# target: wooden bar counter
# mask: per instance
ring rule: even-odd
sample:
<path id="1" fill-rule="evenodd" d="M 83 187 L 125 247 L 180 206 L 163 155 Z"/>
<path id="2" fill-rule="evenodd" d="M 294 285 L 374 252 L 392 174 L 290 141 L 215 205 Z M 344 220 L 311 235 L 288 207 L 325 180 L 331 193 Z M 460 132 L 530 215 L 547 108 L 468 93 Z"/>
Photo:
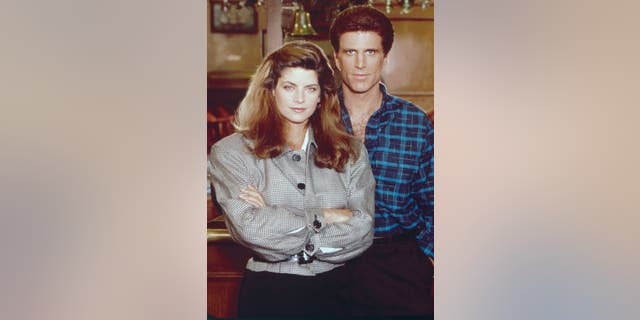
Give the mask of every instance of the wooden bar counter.
<path id="1" fill-rule="evenodd" d="M 237 298 L 245 267 L 247 261 L 251 255 L 249 250 L 233 242 L 220 215 L 208 223 L 207 238 L 208 240 L 207 251 L 207 313 L 217 318 L 224 318 L 237 317 Z"/>

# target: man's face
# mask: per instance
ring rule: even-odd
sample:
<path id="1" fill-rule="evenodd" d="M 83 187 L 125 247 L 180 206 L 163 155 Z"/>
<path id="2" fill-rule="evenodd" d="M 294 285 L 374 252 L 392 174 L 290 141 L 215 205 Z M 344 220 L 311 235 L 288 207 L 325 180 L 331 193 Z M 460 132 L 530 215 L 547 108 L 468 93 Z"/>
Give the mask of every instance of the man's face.
<path id="1" fill-rule="evenodd" d="M 336 65 L 340 72 L 342 77 L 343 85 L 344 90 L 354 93 L 366 93 L 374 90 L 378 90 L 378 84 L 381 79 L 381 74 L 383 67 L 387 60 L 383 50 L 382 41 L 382 37 L 375 32 L 371 31 L 355 31 L 342 34 L 339 39 L 339 51 L 334 53 Z"/>

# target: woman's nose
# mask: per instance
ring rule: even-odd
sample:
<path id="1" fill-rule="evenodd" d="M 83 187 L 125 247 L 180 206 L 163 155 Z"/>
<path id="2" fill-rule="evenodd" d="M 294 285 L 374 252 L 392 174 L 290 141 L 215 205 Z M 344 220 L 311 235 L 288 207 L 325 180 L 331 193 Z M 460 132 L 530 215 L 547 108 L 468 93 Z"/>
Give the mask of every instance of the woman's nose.
<path id="1" fill-rule="evenodd" d="M 294 101 L 298 103 L 300 103 L 304 102 L 304 92 L 301 90 L 296 90 L 296 91 L 294 95 Z"/>

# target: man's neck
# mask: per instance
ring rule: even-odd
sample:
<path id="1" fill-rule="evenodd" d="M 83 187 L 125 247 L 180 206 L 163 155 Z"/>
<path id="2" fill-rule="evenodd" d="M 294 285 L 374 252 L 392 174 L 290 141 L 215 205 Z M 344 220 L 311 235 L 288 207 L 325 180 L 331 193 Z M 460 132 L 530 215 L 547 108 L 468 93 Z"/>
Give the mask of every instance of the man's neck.
<path id="1" fill-rule="evenodd" d="M 383 95 L 381 91 L 377 87 L 373 90 L 363 93 L 355 93 L 351 91 L 343 84 L 343 92 L 344 104 L 348 111 L 351 116 L 361 114 L 371 114 L 379 109 L 381 104 Z"/>

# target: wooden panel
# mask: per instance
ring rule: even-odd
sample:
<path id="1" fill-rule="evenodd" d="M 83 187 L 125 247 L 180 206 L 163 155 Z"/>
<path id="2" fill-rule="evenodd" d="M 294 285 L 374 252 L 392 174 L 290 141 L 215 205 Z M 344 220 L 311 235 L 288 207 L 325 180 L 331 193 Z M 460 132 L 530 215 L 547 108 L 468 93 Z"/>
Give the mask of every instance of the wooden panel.
<path id="1" fill-rule="evenodd" d="M 242 274 L 245 268 L 246 263 L 251 255 L 249 250 L 230 241 L 226 242 L 221 241 L 217 242 L 208 242 L 208 259 L 207 272 L 234 272 Z"/>
<path id="2" fill-rule="evenodd" d="M 383 75 L 384 80 L 389 83 L 389 87 L 396 91 L 433 91 L 434 85 L 433 70 L 434 66 L 433 55 L 433 21 L 420 21 L 406 20 L 404 21 L 394 21 L 394 26 L 397 35 L 394 41 L 392 49 L 389 53 L 388 62 L 384 70 Z"/>
<path id="3" fill-rule="evenodd" d="M 434 99 L 433 94 L 417 94 L 405 93 L 399 92 L 401 93 L 393 93 L 396 95 L 404 99 L 408 100 L 421 107 L 425 112 L 429 113 L 433 113 Z"/>
<path id="4" fill-rule="evenodd" d="M 237 300 L 239 289 L 239 284 L 242 279 L 232 278 L 209 277 L 207 289 L 208 295 L 208 314 L 218 318 L 230 318 L 237 317 Z"/>
<path id="5" fill-rule="evenodd" d="M 395 33 L 394 45 L 389 53 L 387 64 L 382 72 L 383 80 L 391 93 L 411 101 L 418 105 L 428 112 L 432 112 L 433 108 L 434 76 L 434 22 L 433 18 L 434 12 L 432 7 L 426 10 L 414 7 L 409 15 L 399 15 L 399 7 L 395 6 L 395 11 L 388 15 L 394 25 Z M 383 6 L 378 9 L 385 10 Z"/>
<path id="6" fill-rule="evenodd" d="M 207 286 L 207 314 L 220 318 L 237 317 L 237 302 L 238 294 L 245 268 L 246 263 L 251 255 L 249 250 L 235 243 L 228 238 L 221 238 L 222 240 L 208 242 L 207 251 L 207 269 L 208 273 Z"/>

